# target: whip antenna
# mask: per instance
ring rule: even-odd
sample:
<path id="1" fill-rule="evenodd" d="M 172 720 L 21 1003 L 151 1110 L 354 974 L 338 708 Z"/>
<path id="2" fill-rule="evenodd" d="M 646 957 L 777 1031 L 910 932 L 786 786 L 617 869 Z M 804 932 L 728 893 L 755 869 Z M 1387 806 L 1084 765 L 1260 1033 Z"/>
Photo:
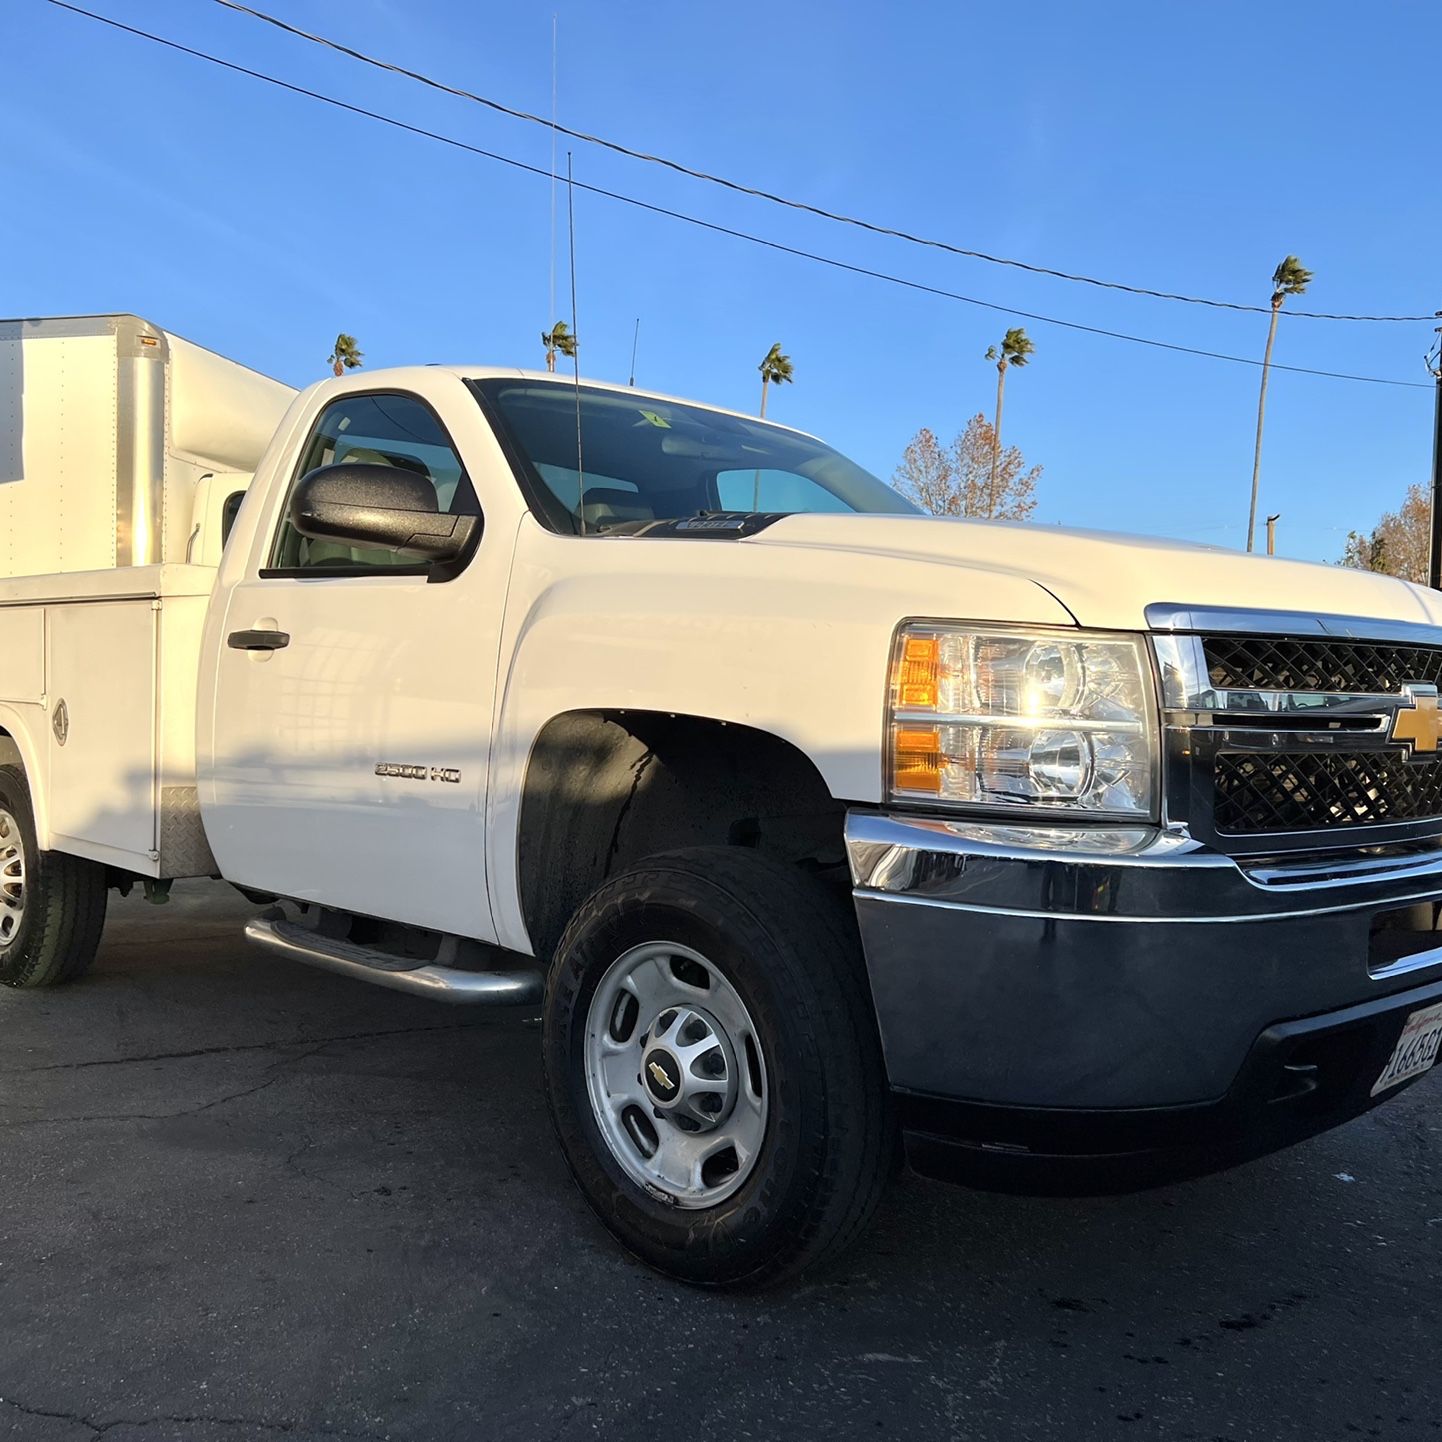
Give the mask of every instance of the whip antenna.
<path id="1" fill-rule="evenodd" d="M 633 346 L 630 370 L 629 385 L 634 389 L 635 383 L 636 355 L 639 336 L 640 317 L 636 317 L 635 328 L 633 336 Z"/>
<path id="2" fill-rule="evenodd" d="M 550 196 L 550 260 L 549 303 L 547 313 L 548 324 L 554 326 L 556 306 L 557 199 L 557 93 L 558 17 L 553 13 L 552 57 L 551 157 Z"/>
<path id="3" fill-rule="evenodd" d="M 570 269 L 572 352 L 575 395 L 578 502 L 577 516 L 581 535 L 585 535 L 584 496 L 585 487 L 582 450 L 582 416 L 576 293 L 576 263 L 574 229 L 574 189 L 572 175 L 572 153 L 567 152 L 568 212 L 568 245 Z"/>

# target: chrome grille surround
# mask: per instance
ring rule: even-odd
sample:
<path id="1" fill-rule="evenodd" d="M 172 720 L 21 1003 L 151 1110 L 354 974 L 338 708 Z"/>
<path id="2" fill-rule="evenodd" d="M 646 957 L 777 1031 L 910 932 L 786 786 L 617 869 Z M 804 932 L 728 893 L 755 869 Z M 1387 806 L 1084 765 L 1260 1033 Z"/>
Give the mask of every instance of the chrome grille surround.
<path id="1" fill-rule="evenodd" d="M 1435 693 L 1442 676 L 1442 627 L 1349 617 L 1154 605 L 1146 611 L 1162 692 L 1166 820 L 1205 842 L 1233 854 L 1344 846 L 1375 846 L 1442 834 L 1442 752 L 1420 753 L 1390 737 L 1397 712 Z"/>

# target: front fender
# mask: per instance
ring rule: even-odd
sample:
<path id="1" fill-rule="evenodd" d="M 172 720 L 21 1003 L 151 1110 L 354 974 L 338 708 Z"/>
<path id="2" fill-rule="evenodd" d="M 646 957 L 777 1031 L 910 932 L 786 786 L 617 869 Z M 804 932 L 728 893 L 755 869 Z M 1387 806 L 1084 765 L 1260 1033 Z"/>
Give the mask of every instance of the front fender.
<path id="1" fill-rule="evenodd" d="M 1073 626 L 1071 615 L 1047 592 L 1025 579 L 890 556 L 840 558 L 823 550 L 669 538 L 557 536 L 528 521 L 520 526 L 502 643 L 487 828 L 493 915 L 502 944 L 527 949 L 515 862 L 520 804 L 528 758 L 539 734 L 553 717 L 577 710 L 641 710 L 689 715 L 748 726 L 786 740 L 812 760 L 833 798 L 876 803 L 882 792 L 882 725 L 892 638 L 899 621 L 926 615 Z"/>

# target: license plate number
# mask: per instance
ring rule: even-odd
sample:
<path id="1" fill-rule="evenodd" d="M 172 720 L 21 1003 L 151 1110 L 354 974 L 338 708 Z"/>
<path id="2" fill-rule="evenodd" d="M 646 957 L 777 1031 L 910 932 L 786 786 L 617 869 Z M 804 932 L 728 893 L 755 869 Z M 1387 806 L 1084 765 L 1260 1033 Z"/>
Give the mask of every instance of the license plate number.
<path id="1" fill-rule="evenodd" d="M 1437 1060 L 1442 1037 L 1442 1003 L 1412 1013 L 1408 1017 L 1391 1058 L 1371 1090 L 1373 1096 L 1429 1070 Z"/>

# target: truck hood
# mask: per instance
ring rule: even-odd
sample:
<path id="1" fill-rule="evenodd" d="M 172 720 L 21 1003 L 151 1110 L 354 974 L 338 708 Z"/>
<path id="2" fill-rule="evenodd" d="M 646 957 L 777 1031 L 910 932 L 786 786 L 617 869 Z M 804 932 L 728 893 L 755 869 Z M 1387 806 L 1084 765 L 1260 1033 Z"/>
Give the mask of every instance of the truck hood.
<path id="1" fill-rule="evenodd" d="M 1389 577 L 1325 564 L 1285 560 L 1192 543 L 1045 525 L 978 521 L 922 516 L 799 514 L 783 518 L 743 544 L 830 550 L 860 559 L 881 556 L 1029 580 L 1051 593 L 1083 627 L 1145 630 L 1145 607 L 1153 603 L 1351 615 L 1442 624 L 1442 593 Z M 972 586 L 958 585 L 958 616 L 964 617 Z"/>

